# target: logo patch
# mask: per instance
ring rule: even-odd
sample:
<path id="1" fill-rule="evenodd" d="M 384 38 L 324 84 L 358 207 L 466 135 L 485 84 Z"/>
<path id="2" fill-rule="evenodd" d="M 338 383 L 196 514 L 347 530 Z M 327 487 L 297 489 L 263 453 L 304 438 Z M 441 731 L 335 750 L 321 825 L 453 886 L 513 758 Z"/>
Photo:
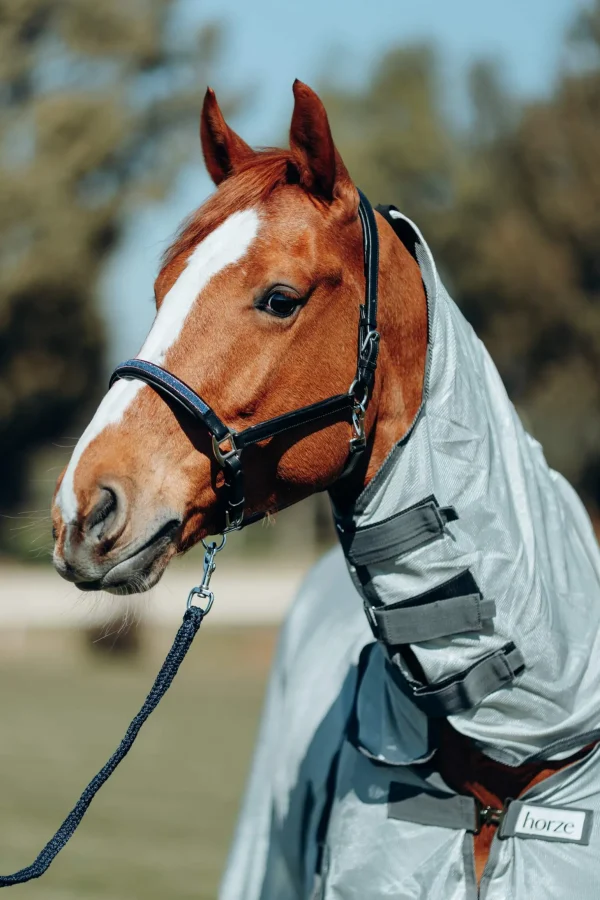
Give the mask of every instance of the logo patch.
<path id="1" fill-rule="evenodd" d="M 501 837 L 531 838 L 541 840 L 577 843 L 588 845 L 593 817 L 592 811 L 573 808 L 544 806 L 518 801 L 511 801 L 501 828 Z"/>

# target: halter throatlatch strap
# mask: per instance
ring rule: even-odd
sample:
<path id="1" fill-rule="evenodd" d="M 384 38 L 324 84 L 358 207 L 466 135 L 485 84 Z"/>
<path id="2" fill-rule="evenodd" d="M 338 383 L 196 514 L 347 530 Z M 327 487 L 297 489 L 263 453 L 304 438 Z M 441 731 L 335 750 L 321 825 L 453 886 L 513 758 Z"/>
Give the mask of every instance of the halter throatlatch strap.
<path id="1" fill-rule="evenodd" d="M 379 249 L 378 234 L 373 209 L 364 194 L 359 190 L 359 216 L 363 233 L 365 284 L 365 302 L 360 307 L 357 368 L 356 374 L 348 393 L 337 395 L 251 426 L 240 432 L 228 428 L 210 406 L 187 384 L 160 366 L 141 359 L 130 359 L 115 369 L 110 380 L 111 387 L 118 378 L 142 380 L 163 396 L 176 402 L 189 414 L 204 426 L 212 436 L 213 452 L 224 473 L 225 532 L 238 529 L 262 516 L 258 513 L 244 520 L 245 495 L 243 474 L 242 453 L 245 447 L 265 441 L 287 431 L 310 425 L 313 433 L 335 422 L 346 419 L 353 424 L 353 436 L 350 442 L 350 466 L 366 446 L 365 415 L 373 388 L 379 348 L 379 334 L 377 330 L 378 270 Z"/>

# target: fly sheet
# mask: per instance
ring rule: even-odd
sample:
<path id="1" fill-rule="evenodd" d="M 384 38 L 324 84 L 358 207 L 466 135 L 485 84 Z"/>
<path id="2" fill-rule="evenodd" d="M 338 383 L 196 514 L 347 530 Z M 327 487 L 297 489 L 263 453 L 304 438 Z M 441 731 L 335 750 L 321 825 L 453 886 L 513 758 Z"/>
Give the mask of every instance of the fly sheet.
<path id="1" fill-rule="evenodd" d="M 547 466 L 540 446 L 524 430 L 488 354 L 440 282 L 431 254 L 416 227 L 394 210 L 391 216 L 411 238 L 427 294 L 429 337 L 423 404 L 408 434 L 396 445 L 349 515 L 335 517 L 341 546 L 318 564 L 306 581 L 283 629 L 247 794 L 221 893 L 221 900 L 347 900 L 384 897 L 460 900 L 476 897 L 472 835 L 477 823 L 471 798 L 456 796 L 429 765 L 436 750 L 437 721 L 446 718 L 490 757 L 511 767 L 536 759 L 562 759 L 600 737 L 600 552 L 587 514 L 569 483 Z M 510 807 L 494 841 L 480 894 L 489 900 L 579 895 L 580 900 L 596 899 L 600 880 L 600 751 L 594 751 L 582 761 L 551 776 Z"/>

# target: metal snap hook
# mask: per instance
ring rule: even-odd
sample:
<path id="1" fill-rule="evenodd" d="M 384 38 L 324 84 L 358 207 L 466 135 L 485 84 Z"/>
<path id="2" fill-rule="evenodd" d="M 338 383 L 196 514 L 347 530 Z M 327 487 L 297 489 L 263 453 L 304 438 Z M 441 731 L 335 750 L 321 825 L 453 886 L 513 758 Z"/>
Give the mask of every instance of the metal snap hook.
<path id="1" fill-rule="evenodd" d="M 200 585 L 192 588 L 188 596 L 186 607 L 188 610 L 193 606 L 197 606 L 203 617 L 206 616 L 212 607 L 214 600 L 214 594 L 209 588 L 210 581 L 213 573 L 216 567 L 215 558 L 216 554 L 222 550 L 226 543 L 226 535 L 222 533 L 220 543 L 213 541 L 208 543 L 203 539 L 200 540 L 205 549 L 203 577 Z M 204 608 L 198 605 L 193 603 L 194 597 L 200 597 L 206 602 Z"/>

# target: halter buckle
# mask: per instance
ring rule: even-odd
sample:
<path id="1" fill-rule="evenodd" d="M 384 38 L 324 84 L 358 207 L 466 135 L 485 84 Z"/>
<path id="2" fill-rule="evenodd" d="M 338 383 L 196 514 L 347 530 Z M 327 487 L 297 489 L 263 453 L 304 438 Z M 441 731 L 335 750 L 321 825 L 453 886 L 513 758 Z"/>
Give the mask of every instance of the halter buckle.
<path id="1" fill-rule="evenodd" d="M 240 449 L 235 445 L 234 436 L 229 432 L 219 441 L 213 434 L 212 439 L 213 452 L 220 465 L 225 465 L 230 458 L 238 455 Z M 230 450 L 223 450 L 222 445 L 228 441 L 230 445 Z"/>
<path id="2" fill-rule="evenodd" d="M 225 527 L 223 531 L 224 536 L 229 533 L 240 529 L 244 520 L 244 498 L 240 503 L 232 505 L 225 510 Z M 241 506 L 241 509 L 232 514 L 232 506 Z"/>
<path id="3" fill-rule="evenodd" d="M 367 385 L 355 378 L 348 392 L 353 399 L 352 420 L 353 436 L 349 443 L 351 454 L 364 451 L 366 445 L 365 422 L 366 413 L 369 397 L 369 390 Z M 362 397 L 359 399 L 356 392 L 358 388 L 362 389 Z"/>
<path id="4" fill-rule="evenodd" d="M 352 415 L 352 423 L 354 434 L 349 443 L 350 451 L 351 454 L 364 451 L 366 444 L 366 439 L 364 423 L 365 423 L 365 414 L 361 407 L 353 408 Z"/>
<path id="5" fill-rule="evenodd" d="M 380 338 L 379 331 L 372 329 L 367 331 L 360 347 L 358 364 L 360 369 L 366 370 L 370 373 L 370 377 L 373 378 L 376 369 L 379 350 Z"/>
<path id="6" fill-rule="evenodd" d="M 369 329 L 366 333 L 360 349 L 360 353 L 368 358 L 374 356 L 376 357 L 378 353 L 380 338 L 380 333 L 375 329 Z"/>

